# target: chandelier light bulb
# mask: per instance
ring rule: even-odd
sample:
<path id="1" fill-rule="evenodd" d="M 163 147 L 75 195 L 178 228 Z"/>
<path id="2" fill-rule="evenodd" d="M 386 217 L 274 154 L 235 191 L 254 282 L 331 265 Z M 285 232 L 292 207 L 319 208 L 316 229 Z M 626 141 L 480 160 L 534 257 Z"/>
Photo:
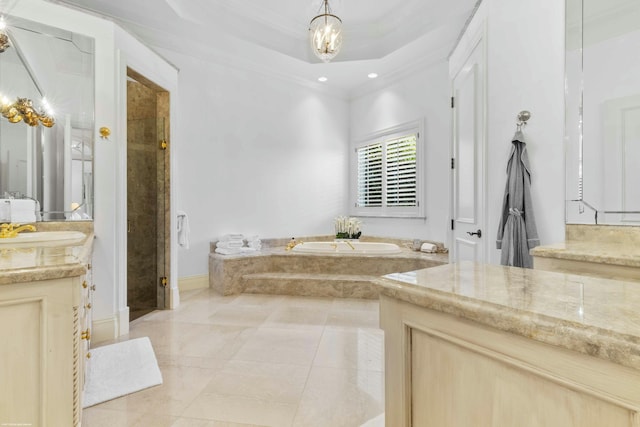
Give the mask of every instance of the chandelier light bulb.
<path id="1" fill-rule="evenodd" d="M 311 21 L 309 27 L 311 46 L 314 54 L 324 62 L 328 62 L 336 56 L 340 50 L 342 42 L 342 23 L 341 19 L 332 13 L 327 0 L 323 1 L 324 12 L 314 17 Z"/>

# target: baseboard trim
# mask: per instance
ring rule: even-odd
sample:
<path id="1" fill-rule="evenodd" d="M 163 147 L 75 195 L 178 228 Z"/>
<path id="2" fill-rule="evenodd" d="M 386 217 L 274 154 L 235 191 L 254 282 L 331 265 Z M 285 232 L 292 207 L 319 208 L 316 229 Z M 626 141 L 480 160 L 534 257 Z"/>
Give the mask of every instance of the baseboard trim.
<path id="1" fill-rule="evenodd" d="M 91 341 L 92 345 L 98 343 L 113 340 L 119 337 L 118 330 L 118 322 L 116 316 L 114 316 L 106 319 L 102 319 L 94 320 L 92 322 Z"/>
<path id="2" fill-rule="evenodd" d="M 209 287 L 209 278 L 208 273 L 204 275 L 199 275 L 184 277 L 178 279 L 178 287 L 181 292 L 184 291 L 200 289 L 204 289 Z"/>

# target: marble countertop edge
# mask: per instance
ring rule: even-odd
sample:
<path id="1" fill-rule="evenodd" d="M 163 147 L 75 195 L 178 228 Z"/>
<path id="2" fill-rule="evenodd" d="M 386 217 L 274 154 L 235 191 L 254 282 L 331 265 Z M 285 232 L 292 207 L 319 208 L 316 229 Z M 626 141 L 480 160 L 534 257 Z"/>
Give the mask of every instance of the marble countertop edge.
<path id="1" fill-rule="evenodd" d="M 607 248 L 600 248 L 596 246 L 589 248 L 578 248 L 568 247 L 563 244 L 555 246 L 541 246 L 531 249 L 530 254 L 535 257 L 546 258 L 563 259 L 575 261 L 600 263 L 605 264 L 633 267 L 640 267 L 640 254 L 627 251 L 620 250 L 613 252 Z"/>
<path id="2" fill-rule="evenodd" d="M 451 315 L 502 331 L 606 360 L 628 367 L 640 370 L 640 337 L 592 326 L 588 326 L 567 320 L 525 310 L 520 310 L 494 303 L 475 299 L 430 288 L 416 288 L 411 285 L 405 285 L 391 279 L 379 278 L 374 281 L 381 286 L 381 294 L 418 306 Z"/>
<path id="3" fill-rule="evenodd" d="M 63 278 L 84 275 L 86 271 L 87 264 L 90 260 L 95 236 L 93 232 L 85 232 L 86 236 L 83 241 L 71 246 L 77 248 L 77 253 L 73 255 L 60 255 L 60 263 L 52 263 L 42 266 L 38 265 L 13 269 L 8 269 L 0 270 L 0 285 L 7 285 L 34 281 L 38 281 Z M 67 258 L 73 258 L 71 261 Z"/>

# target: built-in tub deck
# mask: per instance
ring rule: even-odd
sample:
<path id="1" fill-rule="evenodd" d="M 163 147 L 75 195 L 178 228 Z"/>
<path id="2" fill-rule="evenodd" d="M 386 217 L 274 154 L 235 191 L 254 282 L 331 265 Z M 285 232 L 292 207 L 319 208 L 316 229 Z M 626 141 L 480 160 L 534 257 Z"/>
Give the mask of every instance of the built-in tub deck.
<path id="1" fill-rule="evenodd" d="M 346 252 L 332 253 L 311 253 L 285 250 L 288 239 L 275 239 L 263 240 L 263 250 L 233 255 L 222 255 L 214 252 L 216 242 L 211 242 L 211 252 L 209 258 L 209 286 L 222 295 L 245 293 L 352 298 L 379 298 L 379 285 L 375 283 L 375 279 L 386 274 L 408 271 L 438 266 L 448 263 L 448 253 L 424 253 L 411 250 L 412 241 L 370 238 L 370 241 L 380 241 L 396 243 L 401 249 L 398 253 L 386 254 L 359 254 Z M 298 239 L 298 241 L 330 240 L 327 236 Z"/>

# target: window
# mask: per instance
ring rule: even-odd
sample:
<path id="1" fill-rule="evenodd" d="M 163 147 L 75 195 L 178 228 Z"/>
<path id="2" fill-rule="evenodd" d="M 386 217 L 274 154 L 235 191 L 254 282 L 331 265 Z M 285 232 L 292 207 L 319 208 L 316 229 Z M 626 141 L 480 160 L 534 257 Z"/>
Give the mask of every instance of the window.
<path id="1" fill-rule="evenodd" d="M 410 217 L 424 217 L 423 209 L 420 205 L 420 187 L 421 165 L 419 152 L 421 152 L 420 135 L 421 123 L 412 123 L 386 130 L 367 138 L 355 145 L 355 160 L 353 168 L 355 200 L 354 204 L 354 214 L 362 216 Z"/>

